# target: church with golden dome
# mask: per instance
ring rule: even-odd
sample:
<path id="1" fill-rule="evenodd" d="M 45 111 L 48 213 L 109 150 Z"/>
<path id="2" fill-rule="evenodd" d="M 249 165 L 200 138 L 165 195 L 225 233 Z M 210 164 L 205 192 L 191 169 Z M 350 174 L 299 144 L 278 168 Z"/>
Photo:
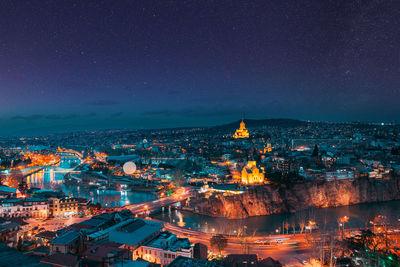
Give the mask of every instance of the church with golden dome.
<path id="1" fill-rule="evenodd" d="M 244 184 L 252 184 L 263 183 L 264 181 L 264 177 L 263 168 L 261 168 L 261 173 L 260 171 L 257 167 L 256 165 L 256 161 L 249 161 L 246 166 L 242 169 L 241 176 L 241 182 Z"/>
<path id="2" fill-rule="evenodd" d="M 240 124 L 240 128 L 236 130 L 233 136 L 233 138 L 237 139 L 242 138 L 249 138 L 249 133 L 247 129 L 245 128 L 245 124 L 243 120 L 242 120 Z"/>

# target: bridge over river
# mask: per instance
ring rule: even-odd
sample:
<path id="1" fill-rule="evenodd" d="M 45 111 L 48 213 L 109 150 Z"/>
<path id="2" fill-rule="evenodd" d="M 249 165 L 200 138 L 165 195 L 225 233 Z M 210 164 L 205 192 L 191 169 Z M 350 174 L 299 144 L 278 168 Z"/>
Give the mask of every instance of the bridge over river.
<path id="1" fill-rule="evenodd" d="M 133 214 L 149 214 L 158 210 L 164 207 L 169 207 L 187 199 L 194 195 L 194 190 L 190 188 L 182 188 L 182 189 L 170 196 L 142 202 L 123 206 L 119 207 L 111 208 L 103 211 L 116 211 L 120 210 L 127 209 L 131 210 Z"/>

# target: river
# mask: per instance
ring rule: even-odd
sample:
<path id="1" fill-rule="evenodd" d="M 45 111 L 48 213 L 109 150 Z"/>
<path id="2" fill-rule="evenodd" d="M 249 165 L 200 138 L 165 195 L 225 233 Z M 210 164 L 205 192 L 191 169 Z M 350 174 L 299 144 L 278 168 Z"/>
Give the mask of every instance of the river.
<path id="1" fill-rule="evenodd" d="M 77 158 L 69 158 L 67 159 L 61 159 L 60 164 L 57 166 L 48 167 L 38 172 L 27 177 L 27 182 L 29 187 L 35 187 L 43 189 L 60 190 L 64 192 L 67 195 L 84 198 L 91 200 L 94 204 L 98 203 L 105 207 L 109 207 L 124 206 L 122 205 L 137 203 L 157 198 L 157 196 L 151 192 L 134 191 L 130 192 L 125 191 L 121 192 L 114 190 L 106 190 L 88 189 L 73 185 L 65 185 L 63 182 L 65 173 L 75 166 L 80 165 L 80 160 Z"/>
<path id="2" fill-rule="evenodd" d="M 247 235 L 259 235 L 280 234 L 284 228 L 282 223 L 286 222 L 290 225 L 289 232 L 293 232 L 292 226 L 296 224 L 296 232 L 299 232 L 299 222 L 313 220 L 321 227 L 325 224 L 328 229 L 333 229 L 338 227 L 338 218 L 348 216 L 349 220 L 345 225 L 346 228 L 361 227 L 368 225 L 369 221 L 378 215 L 385 215 L 391 223 L 399 223 L 400 215 L 400 200 L 393 201 L 374 203 L 369 203 L 333 208 L 315 209 L 311 209 L 294 213 L 277 214 L 265 216 L 250 217 L 245 219 L 234 219 L 218 218 L 195 214 L 191 212 L 175 210 L 160 212 L 152 216 L 153 218 L 176 224 L 177 225 L 210 233 L 236 234 L 241 229 L 245 229 Z"/>
<path id="3" fill-rule="evenodd" d="M 367 203 L 336 208 L 312 209 L 295 213 L 279 214 L 264 216 L 252 217 L 244 219 L 232 220 L 224 218 L 217 218 L 191 213 L 192 212 L 165 209 L 164 212 L 160 212 L 153 215 L 154 218 L 189 228 L 203 231 L 211 233 L 216 233 L 235 234 L 246 225 L 246 229 L 247 234 L 263 235 L 283 232 L 283 223 L 286 222 L 291 225 L 289 232 L 293 232 L 292 226 L 296 224 L 296 231 L 299 231 L 299 222 L 312 220 L 317 222 L 320 226 L 325 225 L 329 228 L 338 228 L 338 219 L 344 216 L 348 216 L 349 220 L 344 227 L 361 227 L 367 224 L 373 218 L 377 215 L 386 215 L 391 222 L 397 222 L 400 218 L 400 201 L 388 201 L 390 202 L 371 203 Z M 80 164 L 79 159 L 62 159 L 59 166 L 49 167 L 28 177 L 27 182 L 30 187 L 38 187 L 44 189 L 62 190 L 68 195 L 89 199 L 94 203 L 99 203 L 103 206 L 108 207 L 122 206 L 128 204 L 137 203 L 157 198 L 154 194 L 150 192 L 135 191 L 131 192 L 122 192 L 111 190 L 90 190 L 71 185 L 67 186 L 63 184 L 65 172 L 75 166 Z"/>

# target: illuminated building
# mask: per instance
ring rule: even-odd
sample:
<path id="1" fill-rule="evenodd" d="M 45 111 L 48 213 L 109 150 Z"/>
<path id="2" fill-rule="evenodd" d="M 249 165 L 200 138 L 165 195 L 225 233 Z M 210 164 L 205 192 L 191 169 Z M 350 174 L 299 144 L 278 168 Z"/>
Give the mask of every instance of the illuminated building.
<path id="1" fill-rule="evenodd" d="M 249 138 L 249 133 L 247 129 L 245 128 L 245 124 L 242 119 L 240 124 L 240 128 L 236 130 L 234 136 L 233 134 L 233 138 L 237 139 L 242 138 Z"/>
<path id="2" fill-rule="evenodd" d="M 147 261 L 159 264 L 166 266 L 179 256 L 181 256 L 189 258 L 193 258 L 193 245 L 188 238 L 178 238 L 176 235 L 166 231 L 164 231 L 157 236 L 149 242 L 144 245 L 138 250 L 139 254 L 139 257 Z"/>
<path id="3" fill-rule="evenodd" d="M 207 184 L 202 187 L 201 187 L 199 192 L 201 193 L 212 192 L 222 193 L 235 194 L 243 194 L 245 191 L 241 188 L 236 186 L 238 185 L 234 184 L 218 184 L 209 186 L 208 184 Z"/>
<path id="4" fill-rule="evenodd" d="M 266 148 L 264 149 L 264 153 L 268 153 L 272 152 L 272 150 L 271 143 L 268 143 Z"/>
<path id="5" fill-rule="evenodd" d="M 263 183 L 264 181 L 264 174 L 258 169 L 256 165 L 256 161 L 249 161 L 246 166 L 242 169 L 241 176 L 241 180 L 243 184 L 250 184 Z"/>
<path id="6" fill-rule="evenodd" d="M 37 198 L 28 198 L 24 199 L 7 199 L 1 200 L 0 205 L 0 217 L 26 217 L 43 218 L 47 218 L 48 216 L 49 207 L 46 200 Z"/>
<path id="7" fill-rule="evenodd" d="M 159 234 L 160 234 L 165 225 L 161 222 L 151 221 L 138 218 L 133 219 L 128 219 L 117 224 L 113 226 L 95 233 L 88 235 L 89 239 L 95 241 L 108 238 L 109 242 L 119 243 L 124 245 L 124 248 L 129 250 L 132 254 L 132 258 L 135 260 L 142 257 L 141 246 L 154 238 Z"/>
<path id="8" fill-rule="evenodd" d="M 346 169 L 340 169 L 336 170 L 326 171 L 326 179 L 327 181 L 342 180 L 346 180 L 346 179 L 350 180 L 354 180 L 355 176 L 355 175 L 354 171 Z"/>
<path id="9" fill-rule="evenodd" d="M 49 212 L 51 217 L 65 217 L 72 216 L 78 214 L 78 202 L 76 199 L 72 198 L 59 199 L 57 198 L 50 198 L 49 201 Z"/>

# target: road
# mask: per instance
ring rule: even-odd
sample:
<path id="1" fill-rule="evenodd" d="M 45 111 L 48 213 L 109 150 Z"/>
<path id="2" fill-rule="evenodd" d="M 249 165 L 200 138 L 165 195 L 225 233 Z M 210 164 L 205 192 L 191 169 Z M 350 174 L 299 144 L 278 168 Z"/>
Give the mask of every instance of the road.
<path id="1" fill-rule="evenodd" d="M 288 266 L 302 266 L 302 263 L 310 258 L 310 250 L 306 242 L 306 238 L 305 234 L 298 234 L 294 235 L 260 236 L 246 237 L 246 242 L 248 249 L 248 253 L 256 254 L 261 258 L 271 257 L 280 261 Z M 192 195 L 192 191 L 187 188 L 177 192 L 171 196 L 148 201 L 142 203 L 129 205 L 112 210 L 129 209 L 135 214 L 139 214 L 153 211 L 163 207 L 169 206 L 177 202 L 185 200 Z M 185 237 L 189 238 L 191 242 L 206 244 L 211 251 L 210 241 L 212 234 L 189 229 L 172 224 L 164 222 L 165 229 L 181 237 Z M 64 219 L 51 219 L 47 220 L 29 219 L 26 221 L 33 227 L 38 226 L 47 230 L 56 230 L 72 224 L 81 222 L 90 218 L 90 216 L 80 218 L 76 217 Z M 227 236 L 228 244 L 224 251 L 227 254 L 242 254 L 244 250 L 243 238 L 234 236 Z M 269 241 L 270 245 L 265 245 L 265 241 Z"/>
<path id="2" fill-rule="evenodd" d="M 305 234 L 298 234 L 294 235 L 260 236 L 247 237 L 246 241 L 248 249 L 248 253 L 254 253 L 263 258 L 271 257 L 280 261 L 288 266 L 302 266 L 304 261 L 308 260 L 310 257 L 310 249 L 306 241 Z M 187 199 L 192 195 L 193 191 L 189 187 L 175 193 L 171 196 L 157 199 L 136 204 L 128 205 L 118 209 L 129 209 L 135 214 L 141 214 L 154 211 L 163 207 L 169 206 L 177 202 Z M 189 229 L 172 224 L 164 222 L 166 230 L 167 230 L 181 237 L 185 237 L 189 238 L 191 242 L 204 244 L 211 248 L 210 244 L 211 234 Z M 228 236 L 228 245 L 223 251 L 228 254 L 243 254 L 243 238 L 232 236 Z M 264 244 L 267 239 L 270 245 L 266 245 Z"/>
<path id="3" fill-rule="evenodd" d="M 193 190 L 192 190 L 188 188 L 183 188 L 172 195 L 168 197 L 165 197 L 152 200 L 140 203 L 133 204 L 124 206 L 123 207 L 115 208 L 115 210 L 129 209 L 130 210 L 135 214 L 141 214 L 143 213 L 156 211 L 162 207 L 166 207 L 171 205 L 180 201 L 182 201 L 192 196 Z"/>
<path id="4" fill-rule="evenodd" d="M 248 253 L 257 254 L 259 257 L 264 258 L 271 257 L 278 260 L 282 263 L 286 264 L 286 266 L 302 266 L 304 261 L 307 261 L 310 257 L 310 249 L 306 241 L 306 234 L 298 234 L 294 235 L 285 235 L 263 236 L 252 236 L 245 239 L 241 237 L 231 236 L 227 237 L 228 241 L 228 245 L 224 250 L 225 253 L 230 254 L 240 254 L 244 253 L 244 243 L 247 244 L 248 249 Z M 197 243 L 197 242 L 205 244 L 212 250 L 210 244 L 210 240 L 213 235 L 211 234 L 185 228 L 174 225 L 175 224 L 165 223 L 165 229 L 181 237 L 187 237 L 192 242 Z M 270 245 L 264 245 L 265 241 L 269 241 Z"/>

